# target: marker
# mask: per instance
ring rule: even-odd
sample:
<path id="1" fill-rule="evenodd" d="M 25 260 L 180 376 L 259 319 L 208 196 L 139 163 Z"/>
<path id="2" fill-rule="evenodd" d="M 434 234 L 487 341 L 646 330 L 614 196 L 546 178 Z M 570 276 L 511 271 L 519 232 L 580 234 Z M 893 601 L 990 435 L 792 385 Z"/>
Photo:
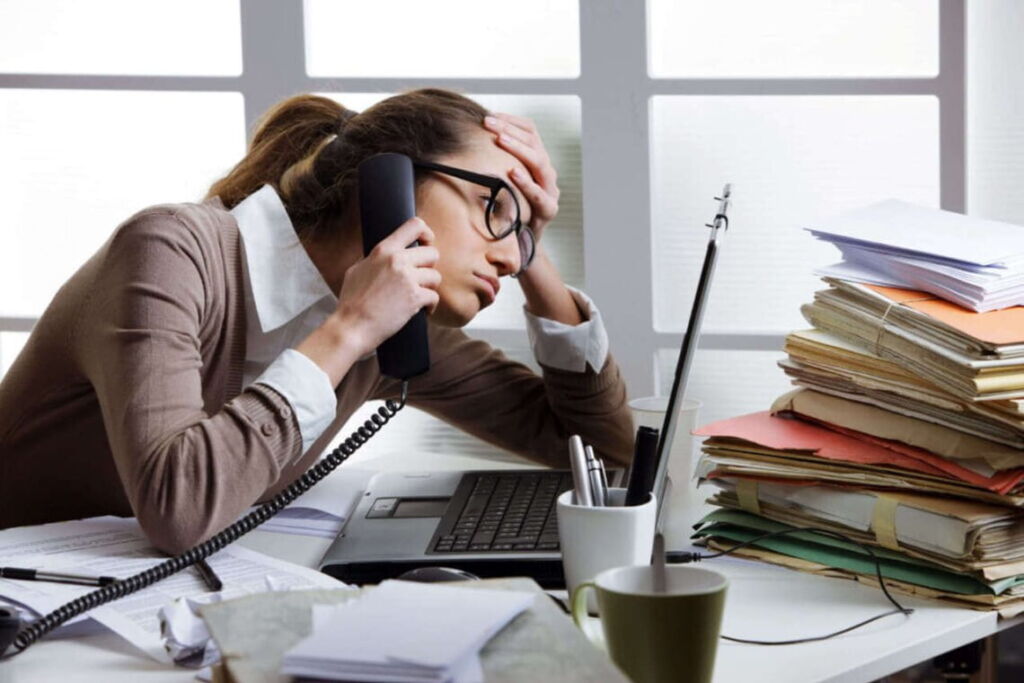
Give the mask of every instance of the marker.
<path id="1" fill-rule="evenodd" d="M 641 425 L 637 431 L 634 457 L 630 472 L 625 502 L 627 506 L 642 505 L 653 490 L 657 467 L 657 450 L 659 435 L 659 430 Z"/>

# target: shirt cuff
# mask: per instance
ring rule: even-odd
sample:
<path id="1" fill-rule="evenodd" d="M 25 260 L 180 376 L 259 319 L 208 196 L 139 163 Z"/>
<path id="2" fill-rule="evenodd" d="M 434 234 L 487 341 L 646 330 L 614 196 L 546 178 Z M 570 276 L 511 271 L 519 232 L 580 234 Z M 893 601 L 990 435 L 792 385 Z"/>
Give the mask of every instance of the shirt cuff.
<path id="1" fill-rule="evenodd" d="M 607 333 L 598 310 L 591 299 L 582 292 L 572 287 L 566 286 L 586 320 L 578 325 L 570 325 L 531 314 L 524 305 L 528 337 L 536 360 L 543 365 L 557 369 L 583 373 L 588 363 L 595 372 L 600 372 L 606 361 L 609 346 Z"/>
<path id="2" fill-rule="evenodd" d="M 302 451 L 304 454 L 334 420 L 337 409 L 337 399 L 327 374 L 308 357 L 293 349 L 287 349 L 279 355 L 253 383 L 263 384 L 275 390 L 289 403 L 296 417 L 302 440 Z"/>

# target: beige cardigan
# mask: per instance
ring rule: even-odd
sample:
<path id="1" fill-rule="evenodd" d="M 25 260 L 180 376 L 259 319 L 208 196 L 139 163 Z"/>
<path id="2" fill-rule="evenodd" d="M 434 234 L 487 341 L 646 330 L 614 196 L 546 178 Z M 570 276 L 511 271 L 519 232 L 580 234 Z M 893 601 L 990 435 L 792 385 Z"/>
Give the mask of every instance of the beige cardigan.
<path id="1" fill-rule="evenodd" d="M 58 292 L 0 385 L 0 528 L 108 514 L 135 515 L 153 543 L 173 553 L 206 539 L 239 517 L 249 506 L 276 493 L 312 464 L 351 414 L 367 399 L 397 398 L 398 382 L 380 375 L 374 357 L 355 364 L 337 388 L 338 416 L 312 448 L 302 457 L 300 430 L 286 400 L 265 385 L 241 386 L 246 330 L 241 244 L 235 218 L 216 199 L 206 203 L 154 206 L 128 219 Z M 409 383 L 409 403 L 501 447 L 550 465 L 565 466 L 566 436 L 579 432 L 601 454 L 621 463 L 629 460 L 633 435 L 623 379 L 610 356 L 601 372 L 574 372 L 545 368 L 542 378 L 481 341 L 472 340 L 460 330 L 430 326 L 432 369 Z"/>

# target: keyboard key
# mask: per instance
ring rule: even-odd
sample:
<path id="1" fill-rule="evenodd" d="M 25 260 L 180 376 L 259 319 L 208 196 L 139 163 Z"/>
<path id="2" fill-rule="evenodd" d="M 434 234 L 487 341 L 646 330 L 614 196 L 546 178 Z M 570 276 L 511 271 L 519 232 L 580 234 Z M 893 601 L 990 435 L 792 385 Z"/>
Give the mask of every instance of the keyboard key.
<path id="1" fill-rule="evenodd" d="M 534 543 L 518 543 L 513 546 L 513 550 L 532 550 L 536 547 Z"/>

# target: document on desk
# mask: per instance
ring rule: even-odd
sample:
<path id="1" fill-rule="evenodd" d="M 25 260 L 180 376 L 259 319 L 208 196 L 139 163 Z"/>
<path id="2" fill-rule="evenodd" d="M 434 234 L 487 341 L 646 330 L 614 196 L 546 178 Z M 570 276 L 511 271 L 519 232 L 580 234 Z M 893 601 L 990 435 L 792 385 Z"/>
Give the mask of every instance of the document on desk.
<path id="1" fill-rule="evenodd" d="M 89 519 L 17 528 L 0 531 L 0 555 L 5 565 L 32 568 L 43 568 L 97 576 L 104 575 L 126 578 L 168 559 L 151 546 L 134 518 L 99 517 Z M 87 614 L 162 663 L 171 661 L 162 644 L 158 614 L 160 608 L 176 599 L 201 595 L 210 592 L 194 569 L 188 568 L 143 590 L 93 610 Z M 233 544 L 219 551 L 207 560 L 224 584 L 223 597 L 230 598 L 274 590 L 340 588 L 343 584 L 317 571 L 279 560 Z M 0 599 L 12 601 L 41 614 L 48 613 L 66 602 L 97 589 L 54 583 L 0 579 Z"/>

